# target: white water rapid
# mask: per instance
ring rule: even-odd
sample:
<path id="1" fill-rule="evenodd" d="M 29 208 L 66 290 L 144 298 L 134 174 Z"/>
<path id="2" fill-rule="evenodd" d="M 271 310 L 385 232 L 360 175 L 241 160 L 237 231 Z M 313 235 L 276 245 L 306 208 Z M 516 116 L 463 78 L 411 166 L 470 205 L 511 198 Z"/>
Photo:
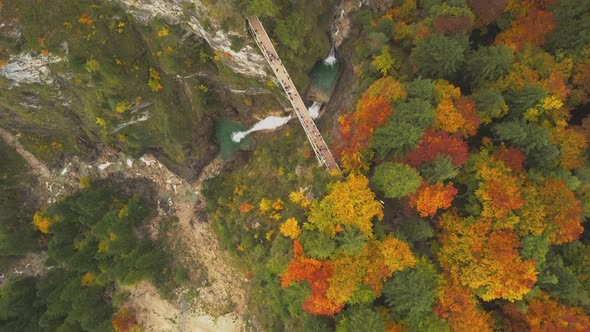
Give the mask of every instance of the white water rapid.
<path id="1" fill-rule="evenodd" d="M 318 118 L 320 109 L 322 105 L 322 103 L 317 101 L 314 101 L 312 105 L 312 106 L 309 107 L 308 110 L 312 119 L 316 119 Z"/>
<path id="2" fill-rule="evenodd" d="M 332 46 L 328 57 L 324 59 L 324 64 L 332 66 L 337 62 L 337 60 L 335 56 L 335 50 L 334 46 Z"/>
<path id="3" fill-rule="evenodd" d="M 274 129 L 279 127 L 287 123 L 291 118 L 291 116 L 283 117 L 269 116 L 255 124 L 253 127 L 246 131 L 236 132 L 232 133 L 232 140 L 235 142 L 239 142 L 250 133 L 261 130 L 265 130 Z"/>

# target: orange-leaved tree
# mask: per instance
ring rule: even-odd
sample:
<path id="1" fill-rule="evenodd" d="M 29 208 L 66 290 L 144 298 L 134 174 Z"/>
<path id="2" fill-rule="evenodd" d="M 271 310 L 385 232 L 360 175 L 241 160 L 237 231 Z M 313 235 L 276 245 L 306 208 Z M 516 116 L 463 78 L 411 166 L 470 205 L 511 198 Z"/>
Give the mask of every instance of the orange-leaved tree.
<path id="1" fill-rule="evenodd" d="M 415 208 L 422 217 L 434 216 L 439 209 L 446 209 L 450 207 L 453 200 L 458 191 L 454 186 L 452 182 L 445 185 L 441 182 L 438 182 L 434 184 L 428 184 L 427 182 L 423 182 L 416 192 L 409 195 L 409 203 L 411 207 Z"/>
<path id="2" fill-rule="evenodd" d="M 303 309 L 315 315 L 332 315 L 338 312 L 348 303 L 357 303 L 370 301 L 380 296 L 384 281 L 396 271 L 400 271 L 415 265 L 415 258 L 407 244 L 390 235 L 381 240 L 372 240 L 366 244 L 358 255 L 340 254 L 330 260 L 319 260 L 306 257 L 299 240 L 294 240 L 294 256 L 288 264 L 287 269 L 281 276 L 282 287 L 288 287 L 295 281 L 307 281 L 312 293 L 303 303 Z"/>
<path id="3" fill-rule="evenodd" d="M 307 281 L 311 290 L 311 295 L 307 298 L 303 304 L 303 308 L 309 312 L 316 315 L 332 315 L 338 312 L 342 309 L 343 305 L 327 298 L 326 292 L 329 285 L 328 280 L 333 275 L 334 269 L 333 265 L 330 261 L 312 259 L 304 256 L 303 248 L 298 240 L 294 240 L 293 248 L 294 256 L 288 264 L 287 269 L 281 276 L 281 287 L 287 287 L 295 281 Z"/>
<path id="4" fill-rule="evenodd" d="M 590 330 L 590 319 L 581 307 L 569 307 L 552 299 L 546 293 L 541 293 L 540 296 L 532 298 L 527 301 L 527 306 L 526 310 L 519 308 L 516 304 L 510 303 L 504 304 L 501 309 L 506 325 L 519 330 L 536 331 L 577 331 L 581 332 Z"/>
<path id="5" fill-rule="evenodd" d="M 462 132 L 464 136 L 472 136 L 476 134 L 480 124 L 480 120 L 476 112 L 476 103 L 470 98 L 464 97 L 455 101 L 455 106 L 458 111 L 464 119 L 464 126 L 460 132 Z"/>
<path id="6" fill-rule="evenodd" d="M 54 217 L 46 215 L 44 212 L 40 211 L 34 214 L 33 219 L 33 228 L 34 228 L 45 234 L 48 234 L 50 225 L 57 221 L 58 221 L 58 217 Z"/>
<path id="7" fill-rule="evenodd" d="M 549 242 L 553 244 L 561 244 L 571 242 L 577 240 L 584 230 L 581 224 L 583 220 L 584 212 L 581 201 L 576 198 L 574 194 L 563 180 L 559 180 L 548 178 L 541 188 L 541 199 L 546 208 L 549 234 L 548 235 Z"/>
<path id="8" fill-rule="evenodd" d="M 576 169 L 582 166 L 585 160 L 585 151 L 588 146 L 588 141 L 586 136 L 581 129 L 574 127 L 567 127 L 567 123 L 560 121 L 556 127 L 550 127 L 551 141 L 559 147 L 560 153 L 557 164 L 565 169 Z"/>
<path id="9" fill-rule="evenodd" d="M 458 279 L 461 284 L 471 289 L 475 295 L 486 301 L 497 299 L 505 299 L 510 301 L 519 300 L 530 291 L 537 279 L 534 260 L 522 260 L 518 251 L 521 245 L 519 238 L 515 232 L 509 229 L 493 229 L 491 220 L 460 217 L 456 212 L 447 212 L 441 216 L 439 224 L 440 229 L 438 257 L 442 267 L 453 277 Z"/>
<path id="10" fill-rule="evenodd" d="M 537 236 L 545 234 L 550 244 L 559 244 L 568 243 L 577 240 L 584 230 L 581 224 L 584 214 L 582 203 L 568 187 L 564 181 L 551 178 L 547 178 L 541 183 L 526 182 L 523 187 L 523 194 L 526 199 L 526 203 L 518 213 L 521 219 L 517 227 L 520 236 L 533 235 Z"/>
<path id="11" fill-rule="evenodd" d="M 433 311 L 440 317 L 448 321 L 450 326 L 453 331 L 461 331 L 468 327 L 473 331 L 484 332 L 492 332 L 492 326 L 491 315 L 479 307 L 478 302 L 469 289 L 461 285 L 459 281 L 447 273 L 444 273 L 444 283 L 439 292 L 438 302 Z"/>
<path id="12" fill-rule="evenodd" d="M 407 95 L 402 83 L 389 76 L 385 76 L 372 84 L 363 94 L 356 104 L 355 112 L 339 117 L 341 142 L 336 151 L 342 160 L 343 168 L 352 170 L 366 167 L 369 158 L 366 154 L 370 141 L 375 130 L 386 123 L 388 118 L 393 113 L 391 102 L 404 99 Z"/>
<path id="13" fill-rule="evenodd" d="M 437 118 L 435 127 L 446 131 L 450 133 L 458 133 L 466 137 L 475 135 L 479 126 L 480 121 L 475 111 L 476 105 L 474 101 L 469 98 L 461 97 L 460 89 L 454 86 L 446 80 L 438 80 L 435 85 L 437 93 L 437 98 L 439 102 L 435 111 Z"/>
<path id="14" fill-rule="evenodd" d="M 503 44 L 516 50 L 519 50 L 527 44 L 531 44 L 537 46 L 541 46 L 545 44 L 546 36 L 556 28 L 554 13 L 533 8 L 526 13 L 518 16 L 514 20 L 510 28 L 501 32 L 496 38 L 496 44 Z"/>
<path id="15" fill-rule="evenodd" d="M 120 308 L 118 312 L 114 316 L 112 322 L 112 327 L 115 332 L 136 332 L 140 331 L 140 327 L 136 318 L 134 311 L 128 307 L 124 306 L 124 307 Z"/>
<path id="16" fill-rule="evenodd" d="M 363 302 L 363 299 L 367 300 L 371 300 L 380 296 L 384 281 L 394 273 L 414 266 L 416 260 L 408 245 L 400 240 L 391 235 L 381 240 L 373 240 L 363 247 L 361 251 L 358 255 L 339 255 L 332 260 L 334 268 L 334 273 L 329 281 L 329 287 L 327 293 L 328 298 L 334 300 L 338 303 Z M 371 291 L 371 294 L 367 294 L 364 289 Z"/>
<path id="17" fill-rule="evenodd" d="M 513 175 L 511 169 L 506 166 L 503 162 L 495 159 L 490 155 L 488 150 L 484 149 L 478 154 L 473 156 L 475 172 L 475 177 L 478 181 L 478 187 L 475 191 L 475 195 L 482 206 L 481 216 L 485 218 L 490 218 L 501 219 L 513 216 L 513 211 L 521 208 L 526 202 L 520 191 L 521 181 L 517 176 Z M 518 221 L 514 219 L 509 223 L 515 223 Z"/>

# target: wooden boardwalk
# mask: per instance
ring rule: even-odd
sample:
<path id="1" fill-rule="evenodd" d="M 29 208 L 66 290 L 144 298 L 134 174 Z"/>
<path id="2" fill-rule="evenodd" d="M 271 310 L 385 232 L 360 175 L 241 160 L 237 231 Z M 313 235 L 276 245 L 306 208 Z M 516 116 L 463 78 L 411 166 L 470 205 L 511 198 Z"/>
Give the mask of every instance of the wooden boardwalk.
<path id="1" fill-rule="evenodd" d="M 257 17 L 248 17 L 249 28 L 263 54 L 279 81 L 292 105 L 295 112 L 311 144 L 319 163 L 324 165 L 329 172 L 340 172 L 340 169 L 310 114 L 295 86 L 280 59 L 269 37 L 261 23 Z"/>

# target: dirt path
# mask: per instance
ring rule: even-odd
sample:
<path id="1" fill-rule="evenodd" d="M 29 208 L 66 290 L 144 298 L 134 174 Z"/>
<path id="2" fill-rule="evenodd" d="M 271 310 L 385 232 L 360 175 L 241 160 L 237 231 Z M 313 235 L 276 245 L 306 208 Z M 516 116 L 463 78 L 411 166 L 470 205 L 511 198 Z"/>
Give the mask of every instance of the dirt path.
<path id="1" fill-rule="evenodd" d="M 21 143 L 20 143 L 16 137 L 4 129 L 0 127 L 0 137 L 10 146 L 16 149 L 16 150 L 27 162 L 32 169 L 33 173 L 36 175 L 47 179 L 51 177 L 51 173 L 47 167 L 34 156 L 32 154 L 25 150 Z"/>
<path id="2" fill-rule="evenodd" d="M 158 216 L 153 220 L 156 222 L 176 216 L 179 222 L 174 234 L 169 240 L 167 246 L 174 248 L 174 257 L 184 263 L 191 275 L 199 276 L 204 282 L 189 289 L 178 289 L 173 292 L 178 295 L 176 300 L 172 302 L 162 298 L 153 285 L 147 282 L 142 282 L 126 289 L 131 293 L 127 304 L 137 309 L 139 323 L 148 331 L 242 331 L 243 317 L 246 310 L 246 295 L 244 278 L 235 271 L 231 264 L 231 259 L 228 254 L 222 250 L 204 212 L 204 199 L 201 194 L 201 183 L 207 178 L 218 174 L 221 168 L 221 158 L 216 158 L 206 167 L 197 181 L 191 184 L 173 173 L 151 155 L 147 154 L 137 160 L 132 159 L 122 153 L 103 147 L 97 159 L 91 163 L 83 162 L 76 157 L 65 161 L 61 168 L 52 170 L 27 151 L 10 132 L 0 128 L 0 138 L 17 149 L 39 178 L 39 190 L 48 204 L 79 190 L 80 178 L 87 177 L 102 179 L 118 176 L 131 179 L 148 179 L 154 183 L 158 189 Z M 17 273 L 36 274 L 32 269 L 40 264 L 31 264 L 32 257 L 25 257 L 16 268 Z M 156 233 L 158 228 L 158 224 L 150 224 L 150 228 Z"/>
<path id="3" fill-rule="evenodd" d="M 153 172 L 161 174 L 155 177 L 155 182 L 161 192 L 173 196 L 165 202 L 161 201 L 160 205 L 166 205 L 178 219 L 178 227 L 172 235 L 170 245 L 174 254 L 188 268 L 191 275 L 201 275 L 202 282 L 196 289 L 199 295 L 193 296 L 188 295 L 193 289 L 177 289 L 178 299 L 174 304 L 164 300 L 153 286 L 145 282 L 141 283 L 130 289 L 129 305 L 136 308 L 139 320 L 147 331 L 241 331 L 246 307 L 246 296 L 244 280 L 235 270 L 230 263 L 231 259 L 228 254 L 222 250 L 209 222 L 202 212 L 205 208 L 204 199 L 200 193 L 202 181 L 218 173 L 221 167 L 221 161 L 218 157 L 206 167 L 197 182 L 191 185 L 173 174 L 151 156 L 144 156 L 142 163 L 149 165 Z"/>
<path id="4" fill-rule="evenodd" d="M 214 318 L 211 316 L 192 311 L 189 305 L 176 306 L 162 299 L 153 285 L 146 282 L 141 282 L 128 290 L 131 292 L 130 300 L 126 303 L 136 311 L 138 320 L 142 323 L 143 331 L 150 332 L 174 332 L 181 331 L 216 332 L 220 331 L 235 332 L 241 331 L 241 319 L 236 315 L 232 313 L 224 315 Z"/>

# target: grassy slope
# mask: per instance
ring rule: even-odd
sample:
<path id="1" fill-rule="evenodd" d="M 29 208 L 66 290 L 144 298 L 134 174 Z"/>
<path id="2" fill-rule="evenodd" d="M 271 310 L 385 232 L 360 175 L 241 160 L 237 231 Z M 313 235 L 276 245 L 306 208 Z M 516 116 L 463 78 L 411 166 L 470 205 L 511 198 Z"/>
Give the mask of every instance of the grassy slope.
<path id="1" fill-rule="evenodd" d="M 18 40 L 2 37 L 0 43 L 4 51 L 0 56 L 7 58 L 9 54 L 29 53 L 38 54 L 46 51 L 64 57 L 68 60 L 52 65 L 52 71 L 62 76 L 57 86 L 30 84 L 8 89 L 10 83 L 4 79 L 0 80 L 0 102 L 7 126 L 23 132 L 23 139 L 28 148 L 48 162 L 53 162 L 64 154 L 88 155 L 95 141 L 116 145 L 132 155 L 139 155 L 148 150 L 160 152 L 166 160 L 174 165 L 189 165 L 209 152 L 213 127 L 210 117 L 213 107 L 205 107 L 207 99 L 206 93 L 198 88 L 198 80 L 186 86 L 174 78 L 177 74 L 183 76 L 201 70 L 217 70 L 205 45 L 200 46 L 192 40 L 180 42 L 182 31 L 177 27 L 167 26 L 162 22 L 155 22 L 148 26 L 137 25 L 131 17 L 111 5 L 97 2 L 93 4 L 72 0 L 39 2 L 26 0 L 7 4 L 0 15 L 3 22 L 17 19 L 22 25 L 22 38 Z M 139 100 L 148 106 L 133 115 L 130 111 L 116 112 L 117 105 L 123 102 L 133 105 Z M 132 125 L 113 133 L 117 126 L 131 120 L 142 112 L 148 112 L 152 118 L 140 124 Z M 148 84 L 150 67 L 159 73 L 162 89 L 155 93 Z M 95 71 L 89 72 L 85 66 L 91 59 L 99 65 Z M 33 109 L 20 106 L 30 100 L 41 109 Z M 93 22 L 84 24 L 80 19 L 88 16 Z M 200 50 L 206 55 L 204 62 L 199 59 Z M 104 127 L 97 123 L 97 118 L 104 120 Z M 68 53 L 64 53 L 66 42 Z"/>

